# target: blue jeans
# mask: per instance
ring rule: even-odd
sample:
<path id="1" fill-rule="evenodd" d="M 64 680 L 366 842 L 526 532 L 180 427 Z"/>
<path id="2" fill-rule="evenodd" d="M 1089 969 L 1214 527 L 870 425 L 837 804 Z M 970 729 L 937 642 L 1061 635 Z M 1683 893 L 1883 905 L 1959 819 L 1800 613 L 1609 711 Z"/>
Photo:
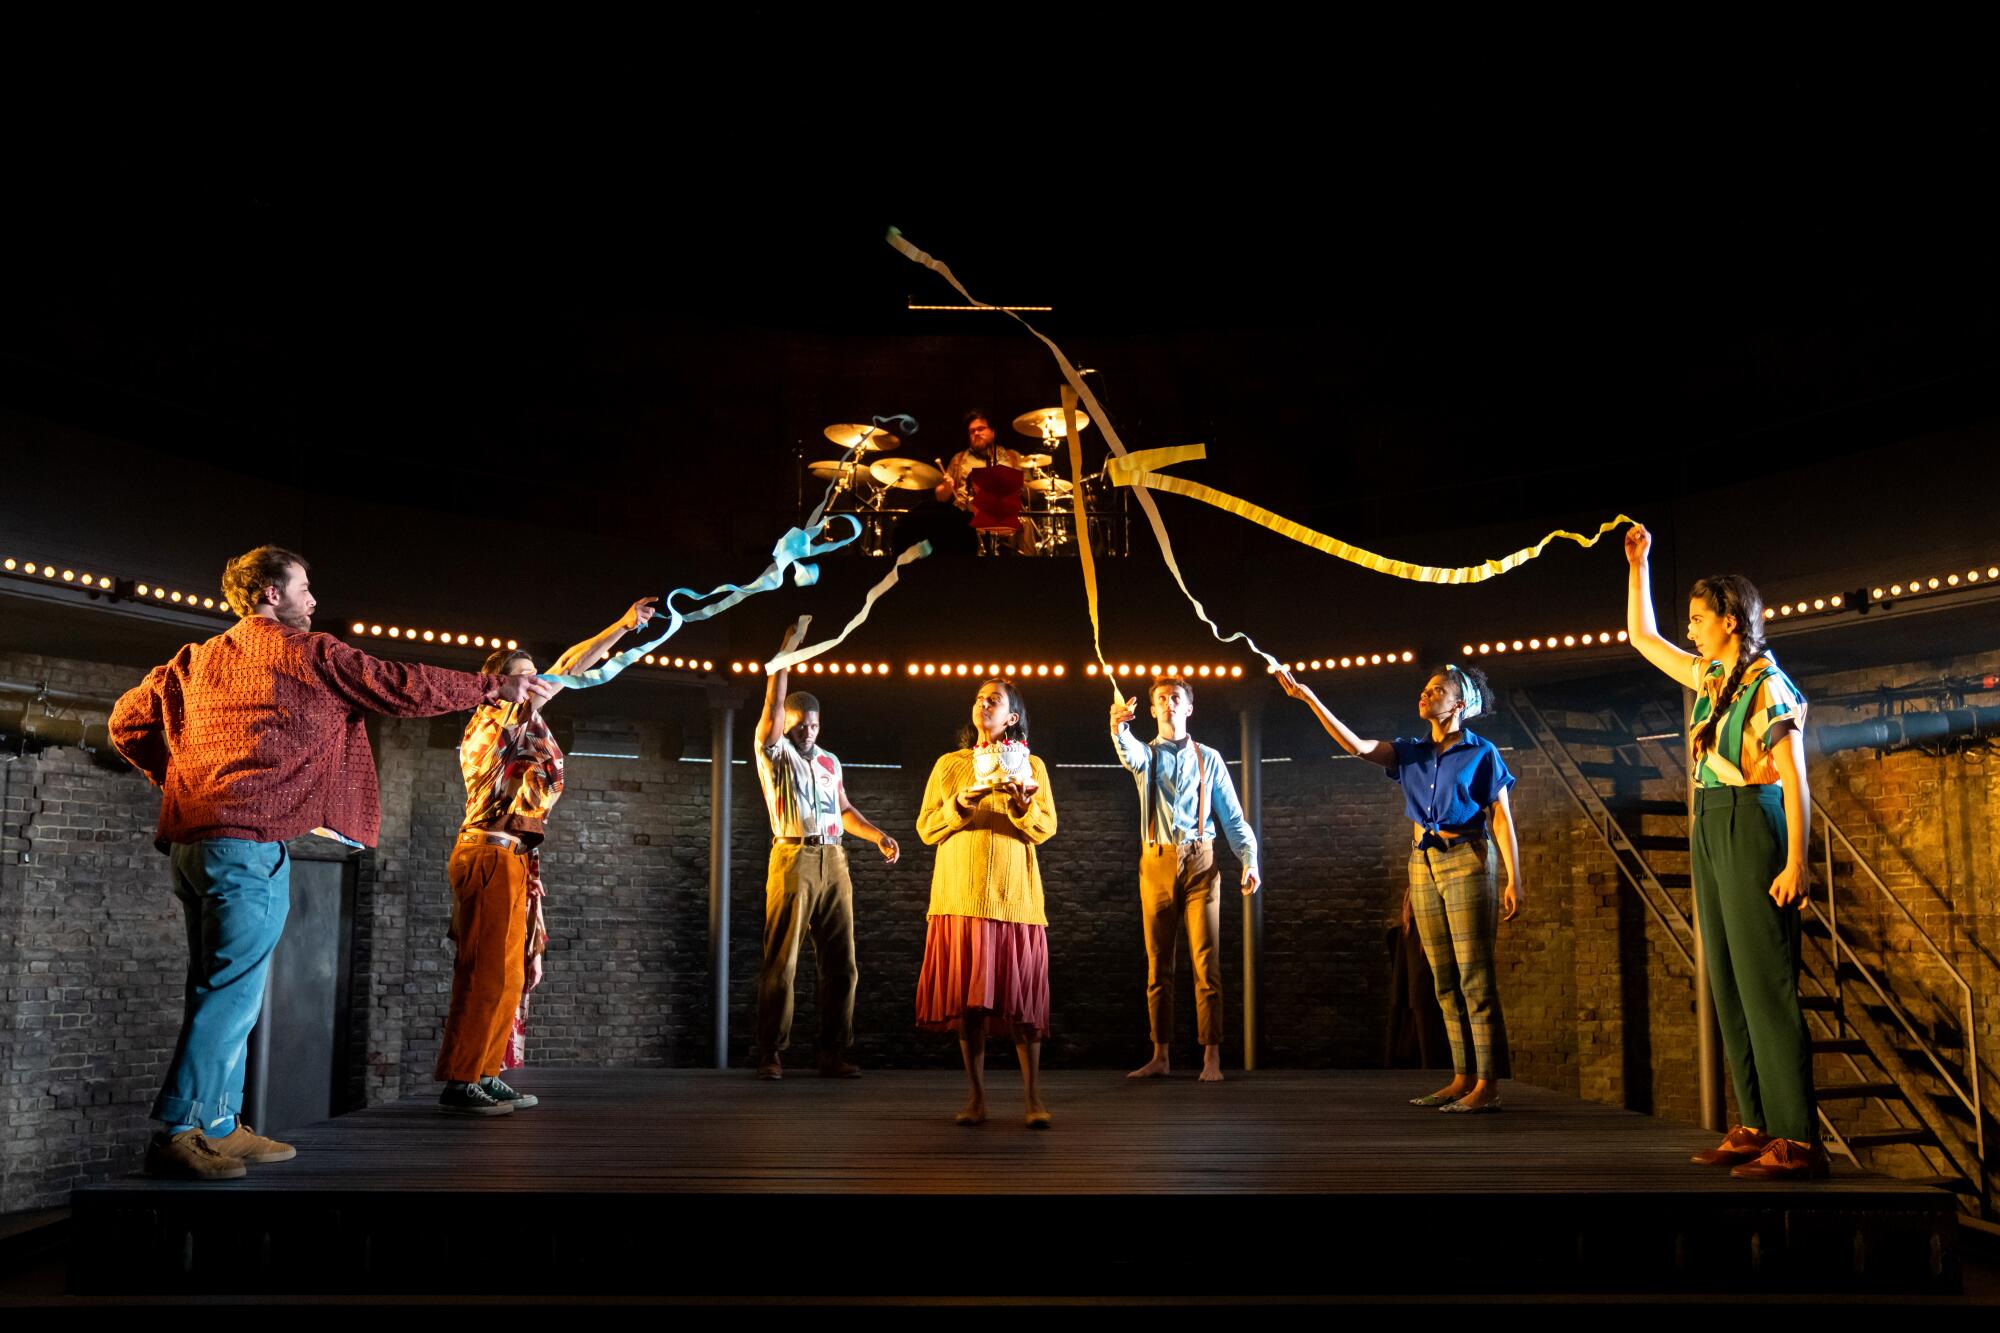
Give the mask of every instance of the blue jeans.
<path id="1" fill-rule="evenodd" d="M 182 903 L 188 931 L 189 967 L 182 1029 L 163 1087 L 153 1107 L 153 1118 L 166 1123 L 211 1126 L 236 1115 L 241 1108 L 249 1037 L 261 1013 L 271 958 L 279 941 L 289 909 L 290 860 L 285 844 L 220 839 L 172 846 L 170 857 L 175 893 Z"/>

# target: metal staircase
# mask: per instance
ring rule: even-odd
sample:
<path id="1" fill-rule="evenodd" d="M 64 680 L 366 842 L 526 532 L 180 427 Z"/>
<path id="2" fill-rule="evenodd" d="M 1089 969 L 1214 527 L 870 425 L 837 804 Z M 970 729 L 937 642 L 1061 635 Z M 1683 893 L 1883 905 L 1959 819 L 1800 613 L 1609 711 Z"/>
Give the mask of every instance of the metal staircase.
<path id="1" fill-rule="evenodd" d="M 1815 798 L 1813 884 L 1802 920 L 1801 1000 L 1816 1055 L 1836 1060 L 1847 1076 L 1816 1088 L 1826 1148 L 1858 1164 L 1867 1153 L 1871 1166 L 1950 1190 L 1979 1218 L 1992 1217 L 1978 1057 L 1970 1042 L 1975 1020 L 1973 988 Z M 1687 801 L 1659 797 L 1663 777 L 1684 793 L 1688 782 L 1679 717 L 1654 699 L 1630 709 L 1563 710 L 1555 721 L 1524 690 L 1510 700 L 1520 732 L 1548 761 L 1565 793 L 1610 852 L 1622 879 L 1693 971 L 1693 911 Z M 1840 924 L 1839 906 L 1868 887 L 1921 943 L 1911 953 L 1929 960 L 1950 983 L 1951 1003 L 1932 1002 L 1930 1017 L 1914 1016 L 1886 973 L 1888 953 L 1869 954 Z"/>

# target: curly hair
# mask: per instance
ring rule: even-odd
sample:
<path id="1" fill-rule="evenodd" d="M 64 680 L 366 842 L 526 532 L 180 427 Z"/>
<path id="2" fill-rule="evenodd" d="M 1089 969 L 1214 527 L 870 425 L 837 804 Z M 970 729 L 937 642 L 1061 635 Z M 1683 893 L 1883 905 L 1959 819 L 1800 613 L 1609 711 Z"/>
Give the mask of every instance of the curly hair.
<path id="1" fill-rule="evenodd" d="M 1458 692 L 1460 702 L 1466 706 L 1461 718 L 1461 722 L 1477 717 L 1491 715 L 1493 702 L 1492 686 L 1486 672 L 1475 666 L 1464 666 L 1453 663 L 1444 663 L 1433 674 L 1441 676 Z"/>
<path id="2" fill-rule="evenodd" d="M 1690 600 L 1701 600 L 1717 618 L 1735 617 L 1740 644 L 1736 662 L 1714 697 L 1712 710 L 1690 738 L 1691 752 L 1698 757 L 1713 749 L 1719 741 L 1721 719 L 1734 701 L 1748 667 L 1765 649 L 1763 602 L 1758 591 L 1748 579 L 1739 575 L 1718 575 L 1697 579 L 1690 590 Z"/>
<path id="3" fill-rule="evenodd" d="M 273 545 L 263 545 L 236 557 L 228 562 L 222 575 L 222 591 L 229 608 L 241 617 L 255 615 L 267 587 L 285 585 L 293 566 L 309 572 L 310 566 L 302 557 L 284 548 Z"/>

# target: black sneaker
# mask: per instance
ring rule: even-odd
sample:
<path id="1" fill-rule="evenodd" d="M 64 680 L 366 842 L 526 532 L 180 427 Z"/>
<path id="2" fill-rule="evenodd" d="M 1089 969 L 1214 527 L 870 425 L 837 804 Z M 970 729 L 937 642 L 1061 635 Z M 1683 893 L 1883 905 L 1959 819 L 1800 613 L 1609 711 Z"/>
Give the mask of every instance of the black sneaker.
<path id="1" fill-rule="evenodd" d="M 517 1110 L 529 1109 L 539 1104 L 538 1096 L 517 1091 L 496 1076 L 482 1079 L 478 1086 L 490 1096 L 501 1103 L 510 1104 Z"/>
<path id="2" fill-rule="evenodd" d="M 441 1094 L 438 1103 L 440 1111 L 448 1114 L 476 1116 L 493 1116 L 511 1113 L 515 1108 L 514 1102 L 499 1100 L 478 1083 L 448 1083 Z"/>

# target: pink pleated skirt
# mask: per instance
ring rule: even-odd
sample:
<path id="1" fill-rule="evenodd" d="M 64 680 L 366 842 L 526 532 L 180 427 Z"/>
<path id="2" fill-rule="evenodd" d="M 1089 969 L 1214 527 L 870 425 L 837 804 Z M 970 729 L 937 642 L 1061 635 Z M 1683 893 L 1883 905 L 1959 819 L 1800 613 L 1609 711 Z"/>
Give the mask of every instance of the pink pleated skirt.
<path id="1" fill-rule="evenodd" d="M 948 915 L 930 916 L 916 1003 L 916 1024 L 923 1031 L 958 1032 L 967 1013 L 983 1014 L 987 1035 L 1006 1036 L 1021 1042 L 1041 1041 L 1048 1035 L 1050 1003 L 1047 938 L 1045 926 Z"/>

